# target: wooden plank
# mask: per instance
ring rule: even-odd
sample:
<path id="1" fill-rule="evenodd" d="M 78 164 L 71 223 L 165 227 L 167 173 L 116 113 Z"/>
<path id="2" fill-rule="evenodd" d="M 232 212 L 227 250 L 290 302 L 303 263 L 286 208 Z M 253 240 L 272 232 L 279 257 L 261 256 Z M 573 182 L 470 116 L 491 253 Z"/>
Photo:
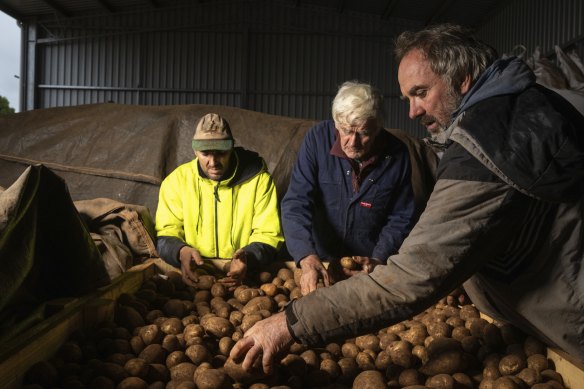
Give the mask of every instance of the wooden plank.
<path id="1" fill-rule="evenodd" d="M 566 389 L 580 389 L 584 387 L 584 364 L 562 350 L 552 348 L 548 348 L 547 353 L 547 357 L 553 361 L 555 365 L 555 370 L 562 375 Z"/>

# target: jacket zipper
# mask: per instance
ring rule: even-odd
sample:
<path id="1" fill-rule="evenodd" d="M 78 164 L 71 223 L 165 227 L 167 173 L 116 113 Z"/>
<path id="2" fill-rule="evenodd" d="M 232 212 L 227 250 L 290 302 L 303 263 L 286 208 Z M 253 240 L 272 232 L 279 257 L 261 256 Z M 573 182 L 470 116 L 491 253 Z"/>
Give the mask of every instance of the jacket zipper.
<path id="1" fill-rule="evenodd" d="M 215 236 L 215 251 L 216 253 L 215 258 L 219 258 L 218 241 L 218 202 L 220 202 L 219 195 L 218 197 L 218 192 L 219 182 L 218 182 L 214 189 L 214 194 L 215 200 L 214 204 L 215 218 L 214 228 Z"/>

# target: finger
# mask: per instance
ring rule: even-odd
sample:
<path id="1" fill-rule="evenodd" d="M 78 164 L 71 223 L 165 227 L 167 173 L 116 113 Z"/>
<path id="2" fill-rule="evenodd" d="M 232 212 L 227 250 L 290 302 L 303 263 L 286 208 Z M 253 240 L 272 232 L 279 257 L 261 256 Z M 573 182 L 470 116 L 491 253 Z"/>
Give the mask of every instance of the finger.
<path id="1" fill-rule="evenodd" d="M 232 349 L 229 356 L 236 361 L 239 361 L 243 355 L 245 355 L 254 344 L 253 338 L 249 337 L 244 337 L 235 344 Z"/>
<path id="2" fill-rule="evenodd" d="M 328 272 L 325 268 L 322 268 L 320 271 L 323 278 L 323 282 L 325 286 L 330 286 L 330 280 Z"/>
<path id="3" fill-rule="evenodd" d="M 262 362 L 263 370 L 267 375 L 270 375 L 272 371 L 273 361 L 272 354 L 270 353 L 264 353 L 262 358 Z"/>
<path id="4" fill-rule="evenodd" d="M 242 368 L 247 371 L 251 370 L 255 362 L 262 354 L 262 349 L 260 345 L 256 345 L 254 344 L 248 351 L 245 356 L 245 358 L 242 364 Z"/>
<path id="5" fill-rule="evenodd" d="M 190 286 L 195 286 L 194 282 L 189 278 L 187 274 L 183 272 L 182 277 L 184 283 Z"/>

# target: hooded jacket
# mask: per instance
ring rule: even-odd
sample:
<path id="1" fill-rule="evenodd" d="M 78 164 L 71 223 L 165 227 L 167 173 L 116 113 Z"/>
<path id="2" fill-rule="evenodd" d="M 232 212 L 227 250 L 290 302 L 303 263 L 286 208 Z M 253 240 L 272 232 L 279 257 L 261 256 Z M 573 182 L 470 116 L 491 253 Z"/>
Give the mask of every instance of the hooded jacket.
<path id="1" fill-rule="evenodd" d="M 584 164 L 584 118 L 568 103 L 556 94 L 536 84 L 532 73 L 520 59 L 499 60 L 486 70 L 462 101 L 451 126 L 449 143 L 438 169 L 438 180 L 424 212 L 397 254 L 389 258 L 387 266 L 377 266 L 370 275 L 361 275 L 315 292 L 291 304 L 286 310 L 288 323 L 296 339 L 311 345 L 322 344 L 338 338 L 358 335 L 407 319 L 427 308 L 462 283 L 478 309 L 496 319 L 507 321 L 580 359 L 584 359 L 584 276 L 582 264 L 584 255 L 583 186 Z"/>
<path id="2" fill-rule="evenodd" d="M 181 247 L 187 245 L 196 248 L 204 258 L 231 258 L 236 249 L 243 248 L 252 256 L 252 262 L 266 263 L 272 258 L 283 241 L 277 205 L 277 199 L 275 186 L 263 160 L 257 153 L 236 147 L 233 152 L 235 167 L 231 176 L 219 182 L 212 180 L 201 175 L 197 158 L 176 168 L 162 183 L 159 194 L 159 201 L 156 217 L 157 247 L 161 258 L 175 266 L 180 267 L 178 256 Z"/>

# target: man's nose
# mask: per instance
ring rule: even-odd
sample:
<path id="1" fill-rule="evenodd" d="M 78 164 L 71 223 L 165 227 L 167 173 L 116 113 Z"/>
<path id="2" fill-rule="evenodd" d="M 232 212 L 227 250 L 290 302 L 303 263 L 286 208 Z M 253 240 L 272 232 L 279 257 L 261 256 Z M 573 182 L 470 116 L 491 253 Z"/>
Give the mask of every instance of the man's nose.
<path id="1" fill-rule="evenodd" d="M 424 114 L 425 112 L 422 106 L 413 100 L 410 101 L 409 113 L 409 117 L 410 119 L 414 119 Z"/>

